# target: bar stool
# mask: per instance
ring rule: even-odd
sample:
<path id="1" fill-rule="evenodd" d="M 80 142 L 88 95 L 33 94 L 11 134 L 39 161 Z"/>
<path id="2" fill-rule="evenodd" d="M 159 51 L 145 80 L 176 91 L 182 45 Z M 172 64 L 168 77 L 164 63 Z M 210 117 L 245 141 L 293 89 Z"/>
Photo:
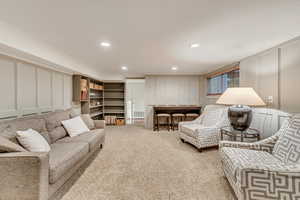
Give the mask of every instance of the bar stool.
<path id="1" fill-rule="evenodd" d="M 160 124 L 160 120 L 163 119 L 167 120 L 166 121 L 166 123 L 162 125 L 168 125 L 167 126 L 169 132 L 170 130 L 171 122 L 170 124 L 171 119 L 171 115 L 167 113 L 158 113 L 160 114 L 156 114 L 156 118 L 157 124 L 156 122 L 157 130 L 158 131 L 159 131 L 159 127 L 163 124 Z"/>
<path id="2" fill-rule="evenodd" d="M 198 118 L 199 116 L 199 114 L 195 113 L 187 113 L 185 116 L 185 121 L 192 121 Z"/>
<path id="3" fill-rule="evenodd" d="M 176 113 L 172 114 L 171 122 L 173 132 L 175 128 L 176 127 L 178 131 L 178 126 L 179 122 L 184 121 L 185 119 L 185 115 L 182 113 Z"/>

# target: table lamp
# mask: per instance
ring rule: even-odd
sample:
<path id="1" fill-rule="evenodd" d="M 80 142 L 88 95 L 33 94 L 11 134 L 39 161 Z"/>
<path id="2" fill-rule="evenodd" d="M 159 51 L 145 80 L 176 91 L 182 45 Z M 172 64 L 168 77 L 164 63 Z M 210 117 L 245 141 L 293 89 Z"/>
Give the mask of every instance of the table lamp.
<path id="1" fill-rule="evenodd" d="M 252 120 L 252 111 L 250 107 L 248 106 L 264 106 L 266 105 L 263 101 L 257 94 L 254 90 L 253 88 L 243 87 L 240 87 L 236 88 L 228 88 L 220 97 L 217 101 L 216 103 L 218 104 L 227 105 L 231 105 L 228 110 L 228 117 L 230 121 L 231 126 L 236 130 L 240 131 L 244 131 L 249 128 L 250 125 Z"/>

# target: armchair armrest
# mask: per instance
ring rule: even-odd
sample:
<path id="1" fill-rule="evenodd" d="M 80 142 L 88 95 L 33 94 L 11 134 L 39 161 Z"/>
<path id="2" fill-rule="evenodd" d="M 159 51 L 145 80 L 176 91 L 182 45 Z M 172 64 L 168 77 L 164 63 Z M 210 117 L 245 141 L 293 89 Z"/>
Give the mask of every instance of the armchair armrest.
<path id="1" fill-rule="evenodd" d="M 94 120 L 95 125 L 96 129 L 104 129 L 105 127 L 105 120 Z"/>
<path id="2" fill-rule="evenodd" d="M 202 118 L 203 118 L 203 114 L 201 115 L 196 119 L 192 121 L 187 121 L 179 122 L 178 127 L 179 131 L 181 131 L 181 127 L 182 125 L 197 124 L 201 124 Z"/>
<path id="3" fill-rule="evenodd" d="M 48 153 L 17 152 L 19 153 L 0 153 L 0 189 L 1 199 L 13 200 L 16 199 L 26 199 L 46 200 L 48 199 L 49 171 L 49 157 Z"/>
<path id="4" fill-rule="evenodd" d="M 219 146 L 219 148 L 226 147 L 237 148 L 241 148 L 254 150 L 265 151 L 271 153 L 272 153 L 273 149 L 275 144 L 278 139 L 278 135 L 274 135 L 272 136 L 260 141 L 252 143 L 237 142 L 227 141 L 220 141 Z"/>
<path id="5" fill-rule="evenodd" d="M 256 196 L 260 196 L 264 199 L 296 199 L 300 198 L 300 184 L 299 186 L 300 178 L 300 165 L 288 165 L 286 166 L 278 164 L 278 165 L 263 166 L 249 167 L 241 170 L 240 175 L 239 181 L 240 187 L 240 199 L 249 200 Z"/>

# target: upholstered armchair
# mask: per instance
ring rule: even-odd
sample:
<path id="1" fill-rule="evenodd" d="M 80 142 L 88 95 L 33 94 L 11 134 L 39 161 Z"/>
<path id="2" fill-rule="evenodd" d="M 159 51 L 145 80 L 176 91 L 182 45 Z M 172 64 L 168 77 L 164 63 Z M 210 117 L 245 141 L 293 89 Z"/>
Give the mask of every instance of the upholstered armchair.
<path id="1" fill-rule="evenodd" d="M 179 136 L 182 142 L 187 142 L 194 145 L 201 152 L 203 148 L 214 146 L 218 146 L 219 142 L 220 134 L 220 128 L 223 126 L 228 125 L 227 108 L 223 106 L 213 105 L 207 105 L 204 109 L 203 113 L 196 120 L 188 122 L 179 122 Z"/>
<path id="2" fill-rule="evenodd" d="M 251 143 L 232 142 L 226 141 L 220 141 L 219 148 L 221 158 L 223 171 L 239 200 L 257 200 L 278 199 L 289 200 L 300 199 L 300 115 L 298 115 L 289 120 L 286 120 L 276 134 L 259 142 Z"/>

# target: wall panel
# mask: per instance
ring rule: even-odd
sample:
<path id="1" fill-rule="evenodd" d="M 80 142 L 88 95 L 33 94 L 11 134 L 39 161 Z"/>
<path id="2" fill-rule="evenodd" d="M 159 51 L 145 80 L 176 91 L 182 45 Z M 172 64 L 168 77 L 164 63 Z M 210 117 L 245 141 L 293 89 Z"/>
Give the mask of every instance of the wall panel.
<path id="1" fill-rule="evenodd" d="M 41 112 L 51 111 L 52 109 L 52 72 L 48 70 L 40 68 L 38 68 L 37 70 L 38 84 L 37 82 L 38 92 L 38 106 Z"/>
<path id="2" fill-rule="evenodd" d="M 24 115 L 33 114 L 51 111 L 59 109 L 66 109 L 72 107 L 72 76 L 68 74 L 65 74 L 31 64 L 5 56 L 0 56 L 0 89 L 3 93 L 0 103 L 0 119 L 15 117 L 20 117 Z"/>
<path id="3" fill-rule="evenodd" d="M 240 83 L 241 87 L 253 87 L 255 90 L 268 105 L 269 107 L 278 108 L 278 53 L 278 49 L 272 49 L 261 54 L 245 59 L 240 62 Z M 272 96 L 273 102 L 271 102 L 267 99 Z"/>
<path id="4" fill-rule="evenodd" d="M 0 111 L 0 117 L 5 117 L 15 115 L 17 115 L 17 110 L 16 105 L 17 107 L 16 100 L 16 81 L 15 83 L 16 77 L 16 70 L 15 63 L 8 59 L 0 57 L 0 90 L 2 94 L 1 96 Z"/>
<path id="5" fill-rule="evenodd" d="M 288 112 L 300 112 L 300 95 L 299 91 L 300 79 L 300 40 L 293 42 L 288 44 L 280 48 L 280 57 L 281 55 L 280 62 L 280 104 L 282 109 Z"/>
<path id="6" fill-rule="evenodd" d="M 53 77 L 52 81 L 53 87 L 52 89 L 53 93 L 53 105 L 54 109 L 63 109 L 64 107 L 64 78 L 63 74 L 57 73 L 58 72 L 53 72 Z"/>
<path id="7" fill-rule="evenodd" d="M 17 65 L 17 86 L 18 108 L 21 112 L 22 115 L 32 114 L 33 113 L 37 113 L 37 70 L 35 66 L 23 63 L 18 62 Z"/>
<path id="8" fill-rule="evenodd" d="M 67 108 L 71 107 L 72 103 L 72 77 L 67 75 L 64 75 L 64 107 Z"/>

